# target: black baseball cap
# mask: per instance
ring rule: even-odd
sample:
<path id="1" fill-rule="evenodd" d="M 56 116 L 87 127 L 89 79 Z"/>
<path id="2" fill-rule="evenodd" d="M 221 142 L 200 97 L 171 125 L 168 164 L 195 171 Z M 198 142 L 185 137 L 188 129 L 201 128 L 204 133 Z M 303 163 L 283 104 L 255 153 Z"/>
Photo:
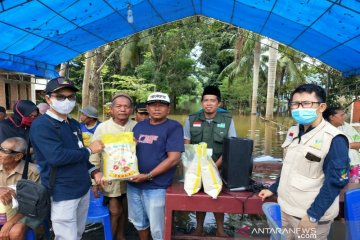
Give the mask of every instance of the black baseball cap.
<path id="1" fill-rule="evenodd" d="M 47 84 L 45 89 L 45 93 L 47 94 L 55 92 L 61 89 L 66 88 L 73 90 L 75 92 L 79 91 L 78 90 L 72 81 L 63 77 L 59 77 L 57 78 L 51 79 Z"/>
<path id="2" fill-rule="evenodd" d="M 142 113 L 144 114 L 148 114 L 148 112 L 146 108 L 146 104 L 144 103 L 138 103 L 135 108 L 136 112 L 142 114 Z"/>

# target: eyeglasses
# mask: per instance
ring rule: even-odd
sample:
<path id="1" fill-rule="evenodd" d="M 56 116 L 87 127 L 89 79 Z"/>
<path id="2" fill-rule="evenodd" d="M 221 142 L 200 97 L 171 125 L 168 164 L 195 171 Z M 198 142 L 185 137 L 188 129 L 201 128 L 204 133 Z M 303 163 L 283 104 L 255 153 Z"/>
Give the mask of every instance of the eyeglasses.
<path id="1" fill-rule="evenodd" d="M 289 105 L 291 109 L 295 109 L 299 108 L 300 104 L 302 107 L 303 108 L 312 108 L 313 104 L 321 104 L 321 102 L 304 101 L 303 101 L 301 102 L 289 102 Z"/>
<path id="2" fill-rule="evenodd" d="M 70 101 L 75 101 L 76 99 L 76 95 L 74 94 L 67 96 L 66 96 L 59 94 L 53 94 L 49 95 L 52 96 L 56 98 L 56 100 L 61 101 L 65 101 L 65 99 L 68 99 Z"/>
<path id="3" fill-rule="evenodd" d="M 13 154 L 20 153 L 22 152 L 15 151 L 11 149 L 7 149 L 2 147 L 0 147 L 0 152 L 2 152 L 6 154 Z"/>

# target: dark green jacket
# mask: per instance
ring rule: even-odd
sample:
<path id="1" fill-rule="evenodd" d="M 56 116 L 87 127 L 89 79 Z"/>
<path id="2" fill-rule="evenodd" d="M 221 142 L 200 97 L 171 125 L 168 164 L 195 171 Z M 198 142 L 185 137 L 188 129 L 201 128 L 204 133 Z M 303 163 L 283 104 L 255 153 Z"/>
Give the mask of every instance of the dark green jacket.
<path id="1" fill-rule="evenodd" d="M 189 115 L 190 130 L 191 140 L 191 144 L 197 144 L 201 142 L 206 142 L 208 148 L 213 148 L 213 153 L 212 158 L 215 162 L 222 155 L 223 145 L 224 138 L 227 137 L 232 118 L 228 112 L 218 112 L 211 122 L 207 122 L 203 110 Z"/>

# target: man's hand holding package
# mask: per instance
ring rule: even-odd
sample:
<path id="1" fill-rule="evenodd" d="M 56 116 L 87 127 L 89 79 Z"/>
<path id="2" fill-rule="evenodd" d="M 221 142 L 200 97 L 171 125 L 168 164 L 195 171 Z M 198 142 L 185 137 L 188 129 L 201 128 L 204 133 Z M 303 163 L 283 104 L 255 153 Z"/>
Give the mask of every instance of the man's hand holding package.
<path id="1" fill-rule="evenodd" d="M 104 145 L 102 141 L 101 140 L 97 140 L 93 142 L 89 145 L 89 149 L 90 149 L 92 154 L 98 153 L 102 152 L 105 146 Z"/>
<path id="2" fill-rule="evenodd" d="M 138 183 L 139 183 L 149 180 L 149 179 L 147 174 L 139 174 L 135 176 L 134 176 L 128 180 L 131 182 Z"/>
<path id="3" fill-rule="evenodd" d="M 12 201 L 12 197 L 15 197 L 16 193 L 14 189 L 7 187 L 0 187 L 0 201 L 5 205 L 9 205 Z"/>

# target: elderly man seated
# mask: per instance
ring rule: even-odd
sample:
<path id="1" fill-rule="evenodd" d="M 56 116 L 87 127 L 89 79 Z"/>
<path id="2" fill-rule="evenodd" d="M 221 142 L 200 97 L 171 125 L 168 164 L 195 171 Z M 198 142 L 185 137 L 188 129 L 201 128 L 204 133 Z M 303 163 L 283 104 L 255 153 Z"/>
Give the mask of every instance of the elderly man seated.
<path id="1" fill-rule="evenodd" d="M 5 140 L 1 143 L 0 150 L 0 202 L 1 208 L 5 210 L 6 218 L 6 221 L 1 228 L 0 233 L 0 239 L 24 239 L 26 227 L 25 222 L 29 222 L 23 215 L 17 212 L 17 210 L 12 208 L 12 199 L 15 195 L 15 192 L 11 186 L 15 186 L 17 181 L 21 179 L 25 163 L 24 159 L 27 148 L 27 143 L 23 138 L 13 137 Z M 29 163 L 28 178 L 29 179 L 35 182 L 40 182 L 40 177 L 39 172 L 35 164 Z M 4 220 L 5 218 L 0 218 Z"/>

